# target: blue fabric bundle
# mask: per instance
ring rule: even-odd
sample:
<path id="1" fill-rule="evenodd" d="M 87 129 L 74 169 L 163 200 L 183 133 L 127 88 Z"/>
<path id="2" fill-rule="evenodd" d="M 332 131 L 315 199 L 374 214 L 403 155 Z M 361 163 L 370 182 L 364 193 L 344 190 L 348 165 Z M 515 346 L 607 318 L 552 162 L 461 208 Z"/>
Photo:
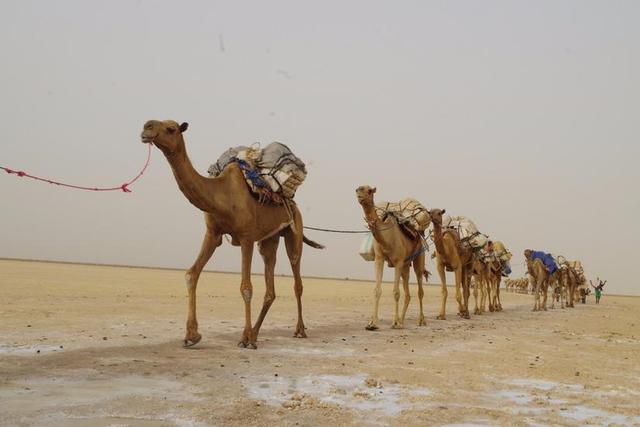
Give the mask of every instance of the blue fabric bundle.
<path id="1" fill-rule="evenodd" d="M 539 259 L 541 260 L 550 274 L 553 274 L 558 268 L 553 258 L 550 254 L 540 251 L 532 251 L 531 256 L 532 260 Z"/>

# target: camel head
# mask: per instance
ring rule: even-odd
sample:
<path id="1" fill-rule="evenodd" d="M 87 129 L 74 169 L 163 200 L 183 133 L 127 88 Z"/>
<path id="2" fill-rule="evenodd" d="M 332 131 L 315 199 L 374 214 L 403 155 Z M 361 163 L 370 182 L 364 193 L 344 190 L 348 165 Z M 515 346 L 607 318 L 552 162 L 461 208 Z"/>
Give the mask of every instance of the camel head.
<path id="1" fill-rule="evenodd" d="M 166 155 L 171 155 L 178 151 L 184 149 L 184 140 L 182 134 L 188 129 L 188 123 L 179 124 L 172 120 L 159 121 L 155 120 L 150 120 L 145 123 L 143 130 L 141 134 L 141 139 L 143 143 L 149 143 L 153 144 L 161 150 Z"/>
<path id="2" fill-rule="evenodd" d="M 528 249 L 527 248 L 524 252 L 524 255 L 526 260 L 530 260 L 532 252 L 532 250 Z"/>
<path id="3" fill-rule="evenodd" d="M 446 213 L 446 209 L 445 209 L 434 208 L 429 211 L 429 214 L 433 223 L 437 225 L 442 226 L 443 219 L 443 215 Z"/>
<path id="4" fill-rule="evenodd" d="M 363 207 L 374 207 L 374 195 L 376 191 L 376 188 L 365 185 L 366 186 L 361 186 L 356 189 L 356 193 L 358 201 Z"/>

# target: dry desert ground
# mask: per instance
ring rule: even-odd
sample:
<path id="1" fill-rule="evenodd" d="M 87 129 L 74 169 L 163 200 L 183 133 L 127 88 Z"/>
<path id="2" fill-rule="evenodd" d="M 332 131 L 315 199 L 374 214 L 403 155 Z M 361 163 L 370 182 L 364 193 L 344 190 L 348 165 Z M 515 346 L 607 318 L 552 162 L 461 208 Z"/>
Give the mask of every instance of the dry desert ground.
<path id="1" fill-rule="evenodd" d="M 263 326 L 256 351 L 236 347 L 243 324 L 243 307 L 237 274 L 206 273 L 200 278 L 198 313 L 202 342 L 192 349 L 181 348 L 186 314 L 186 294 L 182 271 L 0 260 L 0 426 L 115 426 L 420 425 L 640 425 L 640 298 L 605 296 L 599 306 L 592 299 L 573 308 L 531 313 L 532 296 L 502 292 L 504 311 L 465 319 L 458 318 L 452 291 L 449 296 L 447 321 L 434 320 L 440 299 L 439 287 L 429 286 L 425 295 L 427 326 L 416 327 L 416 286 L 404 330 L 389 329 L 392 306 L 391 285 L 384 284 L 381 308 L 381 329 L 374 332 L 364 330 L 371 306 L 373 283 L 305 278 L 304 307 L 308 339 L 294 339 L 295 303 L 292 278 L 276 277 L 277 298 Z M 261 306 L 264 284 L 261 276 L 254 277 L 254 317 Z"/>

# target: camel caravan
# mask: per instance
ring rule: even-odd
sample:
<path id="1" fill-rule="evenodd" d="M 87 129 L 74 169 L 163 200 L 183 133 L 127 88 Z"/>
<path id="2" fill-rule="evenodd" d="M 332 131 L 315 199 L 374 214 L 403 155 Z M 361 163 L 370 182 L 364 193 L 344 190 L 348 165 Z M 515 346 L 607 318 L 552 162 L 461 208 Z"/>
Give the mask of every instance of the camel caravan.
<path id="1" fill-rule="evenodd" d="M 304 244 L 320 250 L 325 247 L 304 236 L 302 215 L 294 200 L 295 193 L 306 177 L 306 166 L 286 145 L 275 142 L 261 149 L 258 145 L 229 148 L 209 169 L 208 176 L 200 175 L 193 166 L 187 154 L 184 136 L 189 124 L 166 120 L 150 120 L 144 124 L 141 140 L 158 148 L 167 160 L 180 190 L 191 204 L 203 211 L 206 229 L 199 254 L 185 275 L 188 298 L 188 312 L 183 347 L 191 347 L 201 341 L 196 314 L 196 288 L 203 268 L 223 241 L 223 235 L 229 236 L 231 244 L 241 249 L 241 274 L 240 293 L 244 303 L 245 324 L 238 346 L 257 349 L 257 338 L 263 322 L 276 297 L 274 275 L 278 244 L 283 237 L 293 276 L 298 315 L 293 337 L 306 338 L 302 309 L 303 284 L 301 274 L 302 249 Z M 426 261 L 431 244 L 436 248 L 433 256 L 441 284 L 441 305 L 437 319 L 444 320 L 448 292 L 445 272 L 454 272 L 458 316 L 470 319 L 469 302 L 471 286 L 474 294 L 474 315 L 503 310 L 500 295 L 501 280 L 511 273 L 510 261 L 513 256 L 502 242 L 491 240 L 479 231 L 473 221 L 463 216 L 450 217 L 444 209 L 428 209 L 412 197 L 395 202 L 374 202 L 375 187 L 361 186 L 356 189 L 356 199 L 362 208 L 368 232 L 359 251 L 363 259 L 374 262 L 375 282 L 372 314 L 366 326 L 367 330 L 378 330 L 379 301 L 381 297 L 384 263 L 394 270 L 393 293 L 395 304 L 391 328 L 403 328 L 410 300 L 409 275 L 412 266 L 417 281 L 419 309 L 418 326 L 426 325 L 423 303 L 424 284 L 429 278 Z M 547 310 L 548 288 L 552 286 L 552 303 L 560 302 L 561 307 L 572 307 L 575 300 L 588 293 L 582 263 L 527 249 L 525 256 L 530 279 L 505 279 L 507 291 L 528 292 L 531 283 L 535 297 L 534 310 Z M 260 313 L 253 324 L 251 307 L 253 288 L 251 281 L 251 265 L 255 243 L 264 263 L 265 293 Z M 403 305 L 400 311 L 400 279 L 404 294 Z"/>

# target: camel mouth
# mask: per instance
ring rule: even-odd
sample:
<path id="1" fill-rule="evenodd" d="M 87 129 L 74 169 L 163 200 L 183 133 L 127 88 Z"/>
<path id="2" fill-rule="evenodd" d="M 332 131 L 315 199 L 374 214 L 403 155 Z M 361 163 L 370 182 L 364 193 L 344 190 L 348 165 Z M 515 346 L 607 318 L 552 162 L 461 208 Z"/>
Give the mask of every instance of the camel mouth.
<path id="1" fill-rule="evenodd" d="M 141 141 L 144 143 L 149 144 L 153 144 L 154 142 L 154 137 L 146 136 L 141 136 Z"/>

